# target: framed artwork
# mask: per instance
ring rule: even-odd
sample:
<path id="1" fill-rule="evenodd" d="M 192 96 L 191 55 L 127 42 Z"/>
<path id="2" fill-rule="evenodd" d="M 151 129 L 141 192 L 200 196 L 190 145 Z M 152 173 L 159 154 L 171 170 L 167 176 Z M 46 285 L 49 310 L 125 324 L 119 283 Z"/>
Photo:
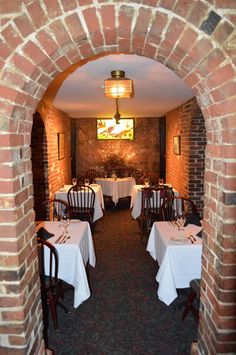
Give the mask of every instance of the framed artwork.
<path id="1" fill-rule="evenodd" d="M 174 154 L 179 155 L 181 155 L 181 136 L 174 136 L 173 139 L 173 146 Z"/>
<path id="2" fill-rule="evenodd" d="M 57 134 L 58 138 L 58 160 L 60 160 L 64 159 L 65 152 L 65 148 L 64 133 L 59 133 Z"/>
<path id="3" fill-rule="evenodd" d="M 134 118 L 123 118 L 125 119 L 120 119 L 118 124 L 116 123 L 114 119 L 97 119 L 97 139 L 100 140 L 134 140 Z"/>

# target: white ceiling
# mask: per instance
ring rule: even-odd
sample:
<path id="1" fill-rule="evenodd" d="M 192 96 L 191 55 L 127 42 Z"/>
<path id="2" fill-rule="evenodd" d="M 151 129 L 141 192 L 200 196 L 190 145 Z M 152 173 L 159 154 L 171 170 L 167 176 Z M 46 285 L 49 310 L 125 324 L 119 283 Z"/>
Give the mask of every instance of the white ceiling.
<path id="1" fill-rule="evenodd" d="M 104 80 L 111 76 L 110 73 L 113 70 L 124 70 L 127 77 L 133 80 L 134 90 L 134 97 L 129 99 L 119 99 L 119 110 L 122 117 L 159 117 L 190 99 L 194 96 L 191 91 L 179 77 L 172 71 L 156 61 L 147 58 L 134 55 L 109 55 L 87 63 L 70 71 L 60 80 L 55 81 L 49 88 L 45 95 L 45 99 L 50 102 L 59 109 L 65 112 L 71 117 L 77 118 L 82 117 L 113 117 L 116 110 L 115 100 L 106 98 L 104 94 Z"/>

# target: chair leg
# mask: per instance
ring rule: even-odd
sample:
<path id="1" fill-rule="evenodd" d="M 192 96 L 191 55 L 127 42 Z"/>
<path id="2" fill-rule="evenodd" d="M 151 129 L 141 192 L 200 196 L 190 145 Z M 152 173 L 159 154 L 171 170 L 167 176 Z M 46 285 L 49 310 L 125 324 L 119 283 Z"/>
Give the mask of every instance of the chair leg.
<path id="1" fill-rule="evenodd" d="M 52 317 L 53 324 L 55 329 L 58 329 L 58 326 L 57 311 L 55 297 L 52 291 L 50 289 L 48 292 L 48 302 L 50 309 L 50 310 Z"/>
<path id="2" fill-rule="evenodd" d="M 58 306 L 60 306 L 67 314 L 71 314 L 71 311 L 69 310 L 68 309 L 64 304 L 59 301 L 58 302 Z"/>
<path id="3" fill-rule="evenodd" d="M 197 323 L 198 323 L 199 319 L 199 314 L 198 310 L 196 310 L 192 305 L 191 310 L 191 311 Z"/>
<path id="4" fill-rule="evenodd" d="M 189 311 L 189 310 L 193 308 L 192 304 L 196 296 L 196 293 L 192 290 L 191 290 L 189 295 L 188 298 L 187 302 L 184 309 L 182 317 L 182 320 L 184 320 Z"/>
<path id="5" fill-rule="evenodd" d="M 69 314 L 72 312 L 69 310 L 68 309 L 61 301 L 60 303 L 59 299 L 65 300 L 64 299 L 64 291 L 63 284 L 61 283 L 58 285 L 59 289 L 59 293 L 57 297 L 56 304 L 62 308 L 67 314 Z"/>

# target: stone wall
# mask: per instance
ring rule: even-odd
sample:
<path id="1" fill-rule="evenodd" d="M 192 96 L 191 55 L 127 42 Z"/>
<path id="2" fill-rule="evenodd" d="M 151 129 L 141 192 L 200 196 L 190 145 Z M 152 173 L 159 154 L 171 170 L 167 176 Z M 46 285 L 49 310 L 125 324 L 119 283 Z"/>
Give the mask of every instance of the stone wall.
<path id="1" fill-rule="evenodd" d="M 151 171 L 159 173 L 159 122 L 158 118 L 135 118 L 135 140 L 133 141 L 120 140 L 112 141 L 101 141 L 96 139 L 96 118 L 91 118 L 87 119 L 76 119 L 77 139 L 77 175 L 84 174 L 89 169 L 95 169 L 102 172 L 105 163 L 112 154 L 118 155 L 122 158 L 127 166 L 146 171 Z"/>
<path id="2" fill-rule="evenodd" d="M 205 123 L 200 109 L 196 102 L 196 99 L 192 99 L 181 106 L 166 114 L 166 180 L 171 183 L 178 190 L 182 196 L 191 198 L 195 203 L 201 216 L 203 215 L 204 195 L 204 170 L 205 152 L 206 138 Z M 181 142 L 181 154 L 179 155 L 174 154 L 173 145 L 173 140 L 175 136 L 180 136 Z"/>

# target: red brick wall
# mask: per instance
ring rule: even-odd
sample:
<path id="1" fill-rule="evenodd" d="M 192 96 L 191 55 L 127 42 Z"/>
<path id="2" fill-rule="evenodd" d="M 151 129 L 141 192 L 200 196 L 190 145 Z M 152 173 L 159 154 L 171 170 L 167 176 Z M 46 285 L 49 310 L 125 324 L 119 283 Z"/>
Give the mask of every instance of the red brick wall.
<path id="1" fill-rule="evenodd" d="M 41 101 L 37 108 L 37 110 L 41 116 L 45 126 L 46 142 L 44 142 L 44 149 L 47 150 L 46 156 L 48 157 L 47 167 L 45 167 L 45 172 L 39 171 L 35 171 L 36 174 L 40 174 L 44 173 L 46 176 L 48 188 L 47 197 L 52 198 L 54 197 L 54 193 L 62 186 L 65 184 L 71 184 L 71 163 L 70 122 L 70 118 L 66 114 L 45 102 Z M 64 144 L 65 142 L 64 151 L 64 158 L 60 160 L 58 158 L 58 133 L 64 133 Z"/>
<path id="2" fill-rule="evenodd" d="M 166 178 L 167 182 L 171 182 L 174 187 L 179 191 L 181 195 L 185 196 L 189 196 L 189 153 L 190 151 L 189 142 L 191 118 L 191 110 L 187 115 L 184 111 L 185 106 L 183 105 L 170 112 L 166 114 Z M 173 148 L 173 142 L 174 136 L 181 136 L 181 155 L 175 155 Z"/>
<path id="3" fill-rule="evenodd" d="M 89 119 L 76 119 L 77 135 L 77 175 L 82 174 L 89 169 L 94 169 L 102 171 L 105 162 L 113 153 L 124 159 L 126 165 L 135 168 L 145 171 L 153 171 L 159 173 L 159 122 L 158 118 L 135 118 L 135 141 L 124 141 L 120 140 L 114 141 L 100 141 L 96 139 L 96 118 L 91 118 Z"/>
<path id="4" fill-rule="evenodd" d="M 236 71 L 235 48 L 235 2 L 231 0 L 200 1 L 177 1 L 149 0 L 132 2 L 68 1 L 45 1 L 1 1 L 0 88 L 0 213 L 1 293 L 0 328 L 5 349 L 20 354 L 37 353 L 42 346 L 42 324 L 39 299 L 39 286 L 36 276 L 37 257 L 35 252 L 33 198 L 30 151 L 32 116 L 47 87 L 58 74 L 74 64 L 92 60 L 97 56 L 115 52 L 142 55 L 162 63 L 177 73 L 192 90 L 198 101 L 206 123 L 207 136 L 205 176 L 204 234 L 203 240 L 201 306 L 199 330 L 199 350 L 202 354 L 235 353 L 235 319 L 235 269 L 236 261 L 235 232 L 236 198 L 235 187 L 236 179 L 235 160 L 236 152 L 235 81 Z"/>
<path id="5" fill-rule="evenodd" d="M 194 99 L 166 114 L 166 180 L 171 183 L 178 190 L 182 196 L 188 197 L 194 201 L 201 216 L 203 215 L 204 195 L 204 168 L 206 137 L 204 119 L 198 106 L 195 99 Z M 179 155 L 174 154 L 173 145 L 173 140 L 174 136 L 181 136 L 181 154 Z"/>

